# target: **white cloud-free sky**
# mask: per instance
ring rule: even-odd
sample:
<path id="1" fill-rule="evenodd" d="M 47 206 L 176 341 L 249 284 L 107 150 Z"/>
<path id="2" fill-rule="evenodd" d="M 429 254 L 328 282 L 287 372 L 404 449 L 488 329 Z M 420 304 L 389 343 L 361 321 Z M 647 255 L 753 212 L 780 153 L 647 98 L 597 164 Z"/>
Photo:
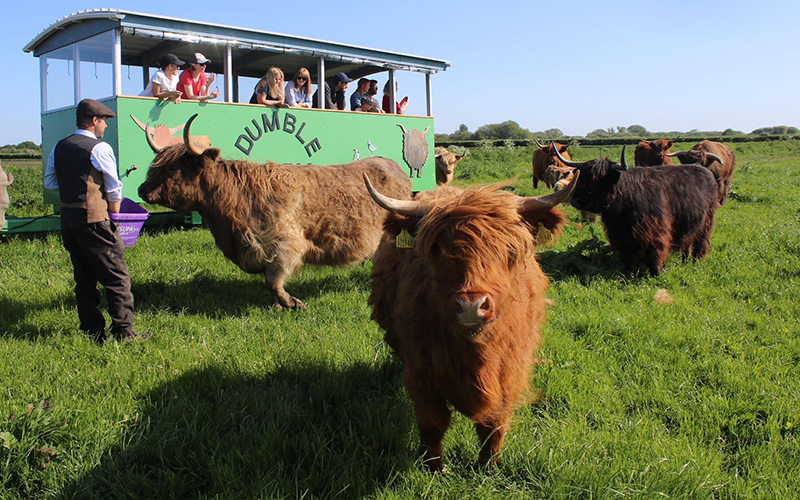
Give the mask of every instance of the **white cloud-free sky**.
<path id="1" fill-rule="evenodd" d="M 55 21 L 74 12 L 96 8 L 113 8 L 296 35 L 448 60 L 454 66 L 433 78 L 435 128 L 437 133 L 451 133 L 464 123 L 472 132 L 481 125 L 511 120 L 532 131 L 558 128 L 568 135 L 584 135 L 598 128 L 640 125 L 651 131 L 723 130 L 729 128 L 749 132 L 757 128 L 778 125 L 800 126 L 800 70 L 796 54 L 800 49 L 800 2 L 767 0 L 747 1 L 674 0 L 669 2 L 620 0 L 566 0 L 562 2 L 522 1 L 409 1 L 392 3 L 306 0 L 298 2 L 219 1 L 159 2 L 121 1 L 103 4 L 69 0 L 34 0 L 27 2 L 6 2 L 1 23 L 0 59 L 6 63 L 6 77 L 2 79 L 3 118 L 0 122 L 0 145 L 41 140 L 38 59 L 21 49 Z M 419 74 L 398 73 L 401 95 L 410 95 L 411 113 L 424 114 L 424 78 Z"/>

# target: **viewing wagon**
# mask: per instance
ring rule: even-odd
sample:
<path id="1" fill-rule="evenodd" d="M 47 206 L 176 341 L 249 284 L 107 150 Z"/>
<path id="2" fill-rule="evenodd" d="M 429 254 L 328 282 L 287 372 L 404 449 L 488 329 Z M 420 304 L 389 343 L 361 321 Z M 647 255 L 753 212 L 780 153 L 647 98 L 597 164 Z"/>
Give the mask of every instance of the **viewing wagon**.
<path id="1" fill-rule="evenodd" d="M 52 148 L 61 139 L 74 132 L 76 104 L 86 97 L 99 100 L 117 113 L 103 136 L 117 154 L 119 174 L 124 184 L 123 196 L 140 202 L 137 191 L 154 156 L 144 129 L 159 130 L 178 140 L 189 117 L 198 114 L 192 125 L 192 135 L 206 135 L 223 156 L 233 159 L 314 165 L 339 164 L 373 155 L 392 159 L 407 170 L 415 192 L 435 188 L 434 129 L 431 76 L 450 67 L 448 61 L 303 37 L 113 9 L 81 11 L 56 21 L 23 48 L 40 60 L 43 169 Z M 425 115 L 421 116 L 299 108 L 271 107 L 247 103 L 257 80 L 273 65 L 282 69 L 288 81 L 299 67 L 308 68 L 315 89 L 324 85 L 325 80 L 342 71 L 354 80 L 346 94 L 354 92 L 358 78 L 369 77 L 380 81 L 379 88 L 388 80 L 393 103 L 397 71 L 419 73 L 425 96 Z M 205 72 L 215 74 L 221 97 L 204 102 L 183 99 L 180 104 L 138 95 L 150 79 L 158 59 L 170 52 L 186 62 L 197 51 L 211 60 Z M 11 214 L 3 233 L 58 230 L 58 219 L 43 219 L 37 224 Z M 59 200 L 53 193 L 43 192 L 44 202 L 58 207 Z M 317 98 L 321 101 L 325 92 L 318 92 Z"/>

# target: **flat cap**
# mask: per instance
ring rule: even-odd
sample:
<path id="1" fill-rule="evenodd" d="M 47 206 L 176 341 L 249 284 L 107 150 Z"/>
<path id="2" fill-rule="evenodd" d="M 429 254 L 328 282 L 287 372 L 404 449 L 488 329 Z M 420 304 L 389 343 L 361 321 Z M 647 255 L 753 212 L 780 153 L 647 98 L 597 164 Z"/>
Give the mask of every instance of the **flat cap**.
<path id="1" fill-rule="evenodd" d="M 84 99 L 79 104 L 77 108 L 77 117 L 91 117 L 98 116 L 96 117 L 115 118 L 116 116 L 115 112 L 97 100 L 91 99 Z"/>

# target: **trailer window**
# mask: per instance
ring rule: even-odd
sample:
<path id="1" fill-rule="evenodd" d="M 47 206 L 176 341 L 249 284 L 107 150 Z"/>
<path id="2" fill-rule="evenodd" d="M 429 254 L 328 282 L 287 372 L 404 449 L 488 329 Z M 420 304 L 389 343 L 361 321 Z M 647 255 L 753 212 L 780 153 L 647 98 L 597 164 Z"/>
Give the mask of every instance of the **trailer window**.
<path id="1" fill-rule="evenodd" d="M 113 52 L 114 48 L 113 31 L 108 31 L 61 48 L 41 56 L 42 78 L 42 100 L 43 112 L 75 105 L 83 98 L 103 99 L 114 95 L 113 68 Z"/>
<path id="2" fill-rule="evenodd" d="M 40 61 L 42 73 L 42 103 L 43 111 L 47 111 L 74 105 L 75 99 L 75 77 L 74 50 L 73 46 L 68 46 L 41 56 Z"/>
<path id="3" fill-rule="evenodd" d="M 113 60 L 114 36 L 113 31 L 108 31 L 76 43 L 78 61 L 80 62 L 79 85 L 80 96 L 78 100 L 85 98 L 100 99 L 114 96 L 113 77 Z"/>

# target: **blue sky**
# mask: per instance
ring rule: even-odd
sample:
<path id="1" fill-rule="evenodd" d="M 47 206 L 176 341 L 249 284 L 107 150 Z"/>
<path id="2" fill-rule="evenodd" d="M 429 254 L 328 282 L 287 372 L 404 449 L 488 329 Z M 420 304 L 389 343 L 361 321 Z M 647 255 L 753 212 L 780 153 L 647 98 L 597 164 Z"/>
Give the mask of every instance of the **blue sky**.
<path id="1" fill-rule="evenodd" d="M 800 2 L 780 1 L 584 1 L 409 1 L 393 3 L 304 0 L 299 2 L 206 1 L 168 2 L 120 1 L 102 4 L 67 0 L 37 0 L 6 3 L 1 28 L 0 60 L 7 62 L 6 78 L 2 79 L 3 117 L 0 126 L 0 146 L 30 140 L 41 142 L 38 60 L 21 49 L 53 22 L 71 13 L 94 8 L 113 8 L 297 35 L 449 60 L 453 67 L 432 77 L 436 133 L 451 133 L 464 123 L 472 132 L 481 125 L 511 120 L 532 131 L 557 128 L 569 135 L 584 135 L 598 128 L 641 125 L 651 131 L 723 130 L 729 128 L 748 132 L 761 127 L 780 125 L 800 126 Z M 424 113 L 424 79 L 421 75 L 397 73 L 401 95 L 409 94 L 412 114 Z"/>

